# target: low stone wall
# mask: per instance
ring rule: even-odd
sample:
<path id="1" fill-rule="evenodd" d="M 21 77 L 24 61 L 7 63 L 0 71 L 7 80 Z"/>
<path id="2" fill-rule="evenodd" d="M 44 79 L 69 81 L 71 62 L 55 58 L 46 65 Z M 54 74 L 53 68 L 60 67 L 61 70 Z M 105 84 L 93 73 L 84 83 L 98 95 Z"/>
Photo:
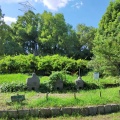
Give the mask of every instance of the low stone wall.
<path id="1" fill-rule="evenodd" d="M 15 110 L 4 110 L 2 111 L 1 109 L 0 114 L 0 118 L 8 117 L 9 118 L 18 118 L 31 117 L 29 116 L 34 117 L 53 117 L 62 115 L 66 114 L 71 115 L 81 115 L 85 116 L 101 114 L 106 114 L 120 111 L 120 104 L 108 104 L 106 105 L 91 106 L 85 107 L 70 107 L 54 108 L 46 108 L 34 109 Z"/>

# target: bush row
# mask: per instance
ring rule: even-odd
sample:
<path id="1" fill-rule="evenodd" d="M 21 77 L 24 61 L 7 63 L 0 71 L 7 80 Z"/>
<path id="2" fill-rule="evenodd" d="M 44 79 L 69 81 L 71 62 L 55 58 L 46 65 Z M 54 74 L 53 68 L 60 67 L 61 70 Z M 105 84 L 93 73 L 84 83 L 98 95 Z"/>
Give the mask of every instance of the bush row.
<path id="1" fill-rule="evenodd" d="M 58 72 L 54 72 L 49 76 L 49 80 L 48 81 L 41 84 L 40 83 L 39 92 L 53 92 L 59 89 L 54 88 L 55 86 L 56 81 L 58 80 L 62 80 L 63 82 L 63 86 L 64 86 L 62 91 L 60 90 L 61 92 L 64 91 L 73 91 L 77 90 L 75 83 L 71 81 L 71 82 L 66 79 L 64 79 L 65 77 L 64 73 L 62 72 L 64 71 L 56 71 Z M 6 83 L 2 84 L 0 88 L 1 92 L 11 92 L 22 91 L 26 91 L 27 89 L 27 85 L 24 83 L 13 82 L 11 83 Z M 99 88 L 99 86 L 95 84 L 89 84 L 91 83 L 87 84 L 89 83 L 84 82 L 84 89 L 95 89 Z"/>
<path id="2" fill-rule="evenodd" d="M 65 56 L 56 55 L 50 56 L 35 56 L 31 54 L 29 55 L 25 55 L 11 56 L 7 56 L 3 57 L 0 61 L 0 72 L 3 73 L 30 73 L 35 71 L 38 74 L 46 74 L 50 75 L 52 71 L 58 71 L 65 70 L 71 73 L 73 73 L 77 72 L 79 68 L 81 69 L 84 74 L 87 70 L 87 61 L 85 60 L 80 60 L 82 59 L 76 60 L 75 60 L 71 58 L 69 58 Z"/>
<path id="3" fill-rule="evenodd" d="M 2 92 L 10 92 L 23 91 L 27 90 L 27 85 L 26 84 L 13 82 L 14 83 L 5 83 L 1 85 L 0 90 Z"/>
<path id="4" fill-rule="evenodd" d="M 76 83 L 68 82 L 64 81 L 64 85 L 63 90 L 57 90 L 52 87 L 54 86 L 50 87 L 49 84 L 50 83 L 44 83 L 40 84 L 39 92 L 45 93 L 50 92 L 65 92 L 70 91 L 68 92 L 73 92 L 77 91 L 75 84 Z M 2 93 L 9 92 L 15 92 L 20 91 L 18 92 L 22 91 L 20 92 L 25 91 L 29 90 L 27 89 L 27 85 L 24 83 L 18 83 L 14 82 L 12 83 L 8 83 L 2 84 L 0 88 L 0 92 L 4 92 Z M 89 84 L 85 82 L 84 88 L 82 89 L 87 90 L 91 90 L 100 88 L 101 87 L 93 83 L 89 83 Z"/>

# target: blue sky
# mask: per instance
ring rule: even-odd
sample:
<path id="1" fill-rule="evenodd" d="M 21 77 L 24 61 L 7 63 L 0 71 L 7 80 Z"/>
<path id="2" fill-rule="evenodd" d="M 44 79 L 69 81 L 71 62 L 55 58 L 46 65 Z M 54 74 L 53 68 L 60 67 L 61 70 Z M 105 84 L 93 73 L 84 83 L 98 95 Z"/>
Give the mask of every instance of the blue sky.
<path id="1" fill-rule="evenodd" d="M 75 29 L 78 24 L 84 24 L 88 26 L 92 26 L 97 28 L 100 21 L 108 6 L 110 2 L 110 0 L 27 0 L 36 10 L 33 11 L 36 13 L 43 13 L 44 10 L 46 10 L 53 13 L 53 14 L 57 13 L 61 13 L 63 14 L 65 19 L 67 23 L 71 24 Z M 2 9 L 2 11 L 5 15 L 4 21 L 8 24 L 12 23 L 10 22 L 14 22 L 17 20 L 17 16 L 23 15 L 25 13 L 21 11 L 18 9 L 22 9 L 24 7 L 18 3 L 25 2 L 27 1 L 25 0 L 0 0 L 0 5 Z"/>

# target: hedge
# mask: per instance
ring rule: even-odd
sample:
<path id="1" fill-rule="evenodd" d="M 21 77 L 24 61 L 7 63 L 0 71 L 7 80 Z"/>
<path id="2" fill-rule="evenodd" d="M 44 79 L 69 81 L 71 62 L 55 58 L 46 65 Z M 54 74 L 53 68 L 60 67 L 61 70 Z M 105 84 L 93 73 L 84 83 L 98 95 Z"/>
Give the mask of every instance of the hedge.
<path id="1" fill-rule="evenodd" d="M 87 66 L 88 61 L 79 59 L 80 60 L 74 60 L 76 59 L 69 58 L 65 56 L 56 55 L 50 56 L 49 55 L 45 56 L 35 56 L 31 54 L 29 55 L 25 55 L 11 56 L 7 56 L 3 57 L 0 61 L 0 73 L 28 73 L 35 72 L 41 74 L 48 74 L 50 75 L 52 71 L 59 71 L 63 70 L 67 71 L 71 73 L 77 72 L 80 67 L 81 69 L 81 70 L 85 72 L 87 68 L 86 66 Z"/>

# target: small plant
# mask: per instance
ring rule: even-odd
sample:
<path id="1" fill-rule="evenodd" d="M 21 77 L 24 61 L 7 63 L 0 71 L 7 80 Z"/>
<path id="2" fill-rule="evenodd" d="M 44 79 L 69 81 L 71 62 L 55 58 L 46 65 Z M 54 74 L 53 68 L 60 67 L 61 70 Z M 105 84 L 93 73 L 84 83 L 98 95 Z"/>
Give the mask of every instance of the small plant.
<path id="1" fill-rule="evenodd" d="M 51 90 L 53 88 L 55 83 L 56 83 L 57 80 L 61 80 L 64 81 L 64 76 L 62 72 L 57 72 L 59 71 L 55 72 L 54 72 L 50 75 L 49 79 L 49 83 Z"/>
<path id="2" fill-rule="evenodd" d="M 63 73 L 61 72 L 56 71 L 58 72 L 54 72 L 50 75 L 49 80 L 50 78 L 50 82 L 54 83 L 55 82 L 58 80 L 63 80 L 64 76 L 63 78 Z"/>

